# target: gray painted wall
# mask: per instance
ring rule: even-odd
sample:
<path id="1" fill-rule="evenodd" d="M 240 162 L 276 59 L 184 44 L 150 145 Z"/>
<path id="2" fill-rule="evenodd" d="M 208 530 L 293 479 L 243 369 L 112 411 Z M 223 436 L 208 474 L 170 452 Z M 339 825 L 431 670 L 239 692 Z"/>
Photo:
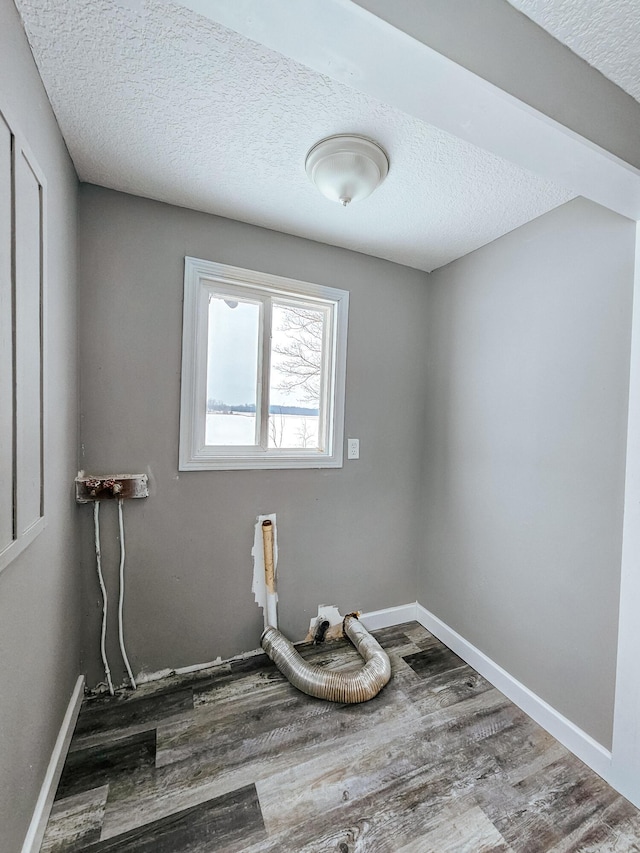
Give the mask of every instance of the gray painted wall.
<path id="1" fill-rule="evenodd" d="M 418 584 L 418 600 L 545 700 L 607 747 L 611 744 L 616 653 L 635 225 L 585 200 L 575 200 L 431 275 L 428 328 L 429 360 L 424 556 Z"/>
<path id="2" fill-rule="evenodd" d="M 77 438 L 76 321 L 76 178 L 11 0 L 0 0 L 0 106 L 20 129 L 48 180 L 47 333 L 48 410 L 45 442 L 46 464 L 46 504 L 47 528 L 0 576 L 0 847 L 9 853 L 20 850 L 50 757 L 80 666 L 80 624 L 82 611 L 77 554 L 73 481 L 76 471 Z"/>
<path id="3" fill-rule="evenodd" d="M 415 600 L 426 355 L 424 328 L 427 295 L 425 274 L 373 258 L 232 221 L 83 184 L 80 194 L 81 260 L 80 310 L 81 334 L 82 466 L 90 473 L 149 471 L 151 498 L 125 506 L 127 565 L 126 635 L 134 672 L 190 665 L 234 655 L 258 647 L 263 618 L 251 594 L 253 529 L 258 513 L 278 513 L 280 618 L 283 631 L 296 641 L 304 636 L 319 604 L 336 603 L 343 611 L 376 609 Z M 345 435 L 360 438 L 361 458 L 337 470 L 181 472 L 177 471 L 181 353 L 183 261 L 185 254 L 350 290 L 350 307 Z M 89 580 L 86 644 L 90 684 L 103 678 L 99 655 L 99 592 L 95 579 L 90 508 L 83 509 L 83 568 Z M 104 506 L 103 553 L 111 591 L 117 571 L 115 507 Z M 122 672 L 113 624 L 108 655 L 117 680 Z"/>

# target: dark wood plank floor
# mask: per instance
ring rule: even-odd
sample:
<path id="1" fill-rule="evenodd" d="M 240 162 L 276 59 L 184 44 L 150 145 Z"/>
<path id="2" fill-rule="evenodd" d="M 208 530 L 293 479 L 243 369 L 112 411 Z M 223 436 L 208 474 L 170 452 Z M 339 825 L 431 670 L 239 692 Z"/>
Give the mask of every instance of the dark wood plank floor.
<path id="1" fill-rule="evenodd" d="M 118 696 L 88 698 L 83 705 L 42 846 L 43 853 L 148 851 L 152 853 L 325 853 L 489 853 L 596 853 L 640 851 L 640 813 L 459 658 L 415 622 L 374 632 L 391 657 L 393 678 L 379 696 L 364 705 L 337 705 L 308 697 L 295 690 L 262 654 L 185 677 L 173 677 Z M 348 641 L 339 641 L 321 646 L 300 646 L 304 658 L 333 667 L 357 667 L 361 661 Z"/>

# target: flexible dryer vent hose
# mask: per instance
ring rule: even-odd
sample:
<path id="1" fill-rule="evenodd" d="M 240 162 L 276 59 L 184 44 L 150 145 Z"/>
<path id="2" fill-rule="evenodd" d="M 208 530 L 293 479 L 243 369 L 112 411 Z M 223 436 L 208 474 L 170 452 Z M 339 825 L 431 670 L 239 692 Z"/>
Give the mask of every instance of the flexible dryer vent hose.
<path id="1" fill-rule="evenodd" d="M 305 693 L 314 697 L 341 703 L 355 703 L 367 701 L 377 695 L 390 679 L 391 669 L 388 655 L 360 622 L 355 614 L 345 616 L 343 627 L 345 635 L 350 639 L 365 663 L 359 670 L 352 672 L 334 671 L 306 662 L 295 649 L 292 643 L 273 627 L 266 627 L 261 639 L 261 646 L 272 661 L 293 686 Z"/>

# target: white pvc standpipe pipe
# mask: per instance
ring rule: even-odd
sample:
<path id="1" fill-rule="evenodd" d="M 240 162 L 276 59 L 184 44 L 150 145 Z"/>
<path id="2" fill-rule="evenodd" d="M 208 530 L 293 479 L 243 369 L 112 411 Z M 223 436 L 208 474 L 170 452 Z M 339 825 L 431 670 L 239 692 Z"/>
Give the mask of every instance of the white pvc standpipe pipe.
<path id="1" fill-rule="evenodd" d="M 106 651 L 107 604 L 107 594 L 102 572 L 101 561 L 100 535 L 99 522 L 99 513 L 100 501 L 94 502 L 94 524 L 95 546 L 97 569 L 103 601 L 103 607 L 101 633 L 101 654 L 109 691 L 111 695 L 114 695 L 114 690 L 107 658 Z"/>
<path id="2" fill-rule="evenodd" d="M 118 497 L 118 509 L 120 544 L 120 579 L 119 602 L 118 620 L 119 624 L 119 639 L 121 652 L 133 690 L 138 688 L 137 687 L 127 655 L 124 641 L 123 628 L 123 615 L 124 593 L 125 584 L 124 577 L 125 553 L 124 528 L 123 519 L 123 499 Z"/>

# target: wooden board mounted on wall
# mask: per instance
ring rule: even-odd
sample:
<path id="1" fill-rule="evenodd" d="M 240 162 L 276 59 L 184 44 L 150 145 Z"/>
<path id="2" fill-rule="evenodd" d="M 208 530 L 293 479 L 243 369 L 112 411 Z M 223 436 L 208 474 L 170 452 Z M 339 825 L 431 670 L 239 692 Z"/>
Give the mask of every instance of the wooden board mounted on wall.
<path id="1" fill-rule="evenodd" d="M 75 481 L 76 493 L 76 502 L 81 503 L 87 503 L 106 500 L 146 498 L 149 494 L 148 487 L 148 478 L 146 474 L 116 474 L 93 476 L 80 473 Z"/>

